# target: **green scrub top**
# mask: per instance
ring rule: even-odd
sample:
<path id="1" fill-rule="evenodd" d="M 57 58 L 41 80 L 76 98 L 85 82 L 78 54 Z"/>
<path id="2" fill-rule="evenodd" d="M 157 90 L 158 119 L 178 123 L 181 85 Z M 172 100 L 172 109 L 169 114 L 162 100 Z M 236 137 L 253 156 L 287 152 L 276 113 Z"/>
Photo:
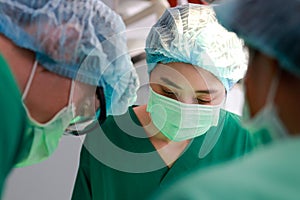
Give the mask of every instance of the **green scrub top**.
<path id="1" fill-rule="evenodd" d="M 237 199 L 250 200 L 256 199 L 263 200 L 300 200 L 300 161 L 299 157 L 300 147 L 300 136 L 281 141 L 278 141 L 261 148 L 249 154 L 242 159 L 213 167 L 209 169 L 196 171 L 179 180 L 174 184 L 167 187 L 163 190 L 157 192 L 152 199 L 161 199 L 165 200 L 169 199 L 176 200 L 182 199 L 197 200 L 201 199 L 220 200 L 218 199 L 227 200 Z"/>
<path id="2" fill-rule="evenodd" d="M 154 191 L 159 187 L 163 187 L 169 182 L 174 181 L 185 172 L 198 168 L 202 168 L 242 156 L 253 148 L 251 137 L 248 132 L 241 128 L 238 116 L 229 112 L 222 110 L 221 115 L 225 121 L 221 134 L 214 147 L 204 158 L 199 158 L 199 152 L 203 142 L 207 133 L 192 140 L 189 145 L 181 155 L 169 169 L 157 152 L 147 136 L 132 108 L 129 108 L 128 112 L 120 116 L 109 116 L 99 129 L 95 130 L 87 135 L 81 153 L 80 164 L 74 189 L 72 199 L 75 200 L 111 200 L 118 199 L 122 200 L 131 199 L 145 199 Z"/>
<path id="3" fill-rule="evenodd" d="M 24 155 L 23 140 L 23 133 L 26 129 L 26 113 L 22 105 L 21 99 L 21 95 L 19 89 L 9 68 L 7 64 L 0 54 L 0 112 L 1 116 L 0 125 L 1 129 L 0 134 L 0 193 L 0 200 L 4 184 L 6 178 L 13 167 Z"/>

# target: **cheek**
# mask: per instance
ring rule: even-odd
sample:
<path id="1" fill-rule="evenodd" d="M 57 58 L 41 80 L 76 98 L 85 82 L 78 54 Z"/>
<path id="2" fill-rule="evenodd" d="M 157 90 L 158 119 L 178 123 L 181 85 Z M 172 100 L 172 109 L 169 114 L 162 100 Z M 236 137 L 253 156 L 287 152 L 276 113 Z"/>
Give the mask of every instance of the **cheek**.
<path id="1" fill-rule="evenodd" d="M 262 67 L 264 66 L 260 66 L 252 67 L 254 66 L 249 66 L 247 74 L 245 78 L 245 87 L 246 91 L 245 98 L 247 98 L 250 109 L 251 116 L 253 116 L 260 111 L 260 110 L 265 104 L 266 97 L 268 93 L 268 87 L 266 87 L 266 81 L 267 81 L 262 70 L 258 69 L 258 67 Z"/>
<path id="2" fill-rule="evenodd" d="M 52 82 L 52 85 L 49 84 L 49 87 L 47 87 L 49 92 L 47 92 L 43 95 L 47 96 L 48 100 L 47 101 L 48 105 L 51 105 L 52 103 L 53 110 L 58 111 L 62 109 L 64 107 L 68 105 L 69 101 L 70 92 L 71 86 L 72 81 L 71 80 L 59 77 L 58 79 L 57 77 L 56 83 Z"/>
<path id="3" fill-rule="evenodd" d="M 48 72 L 44 74 L 40 74 L 37 78 L 33 80 L 32 85 L 29 92 L 25 102 L 33 118 L 42 123 L 46 122 L 52 119 L 58 111 L 59 112 L 62 108 L 68 105 L 69 95 L 71 85 L 71 81 L 70 79 L 54 75 Z"/>

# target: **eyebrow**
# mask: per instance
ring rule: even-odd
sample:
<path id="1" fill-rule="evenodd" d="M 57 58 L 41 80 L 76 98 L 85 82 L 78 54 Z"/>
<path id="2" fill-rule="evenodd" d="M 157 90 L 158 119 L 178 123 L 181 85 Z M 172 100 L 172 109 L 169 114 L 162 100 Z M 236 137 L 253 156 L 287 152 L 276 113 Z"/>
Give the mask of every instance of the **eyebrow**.
<path id="1" fill-rule="evenodd" d="M 198 90 L 194 92 L 197 93 L 201 93 L 210 94 L 215 93 L 218 91 L 216 90 Z"/>
<path id="2" fill-rule="evenodd" d="M 161 77 L 160 79 L 167 84 L 174 87 L 178 89 L 183 89 L 175 83 L 170 80 L 169 79 L 165 77 Z M 215 93 L 218 91 L 216 90 L 199 90 L 195 91 L 195 93 L 199 93 L 210 94 Z"/>

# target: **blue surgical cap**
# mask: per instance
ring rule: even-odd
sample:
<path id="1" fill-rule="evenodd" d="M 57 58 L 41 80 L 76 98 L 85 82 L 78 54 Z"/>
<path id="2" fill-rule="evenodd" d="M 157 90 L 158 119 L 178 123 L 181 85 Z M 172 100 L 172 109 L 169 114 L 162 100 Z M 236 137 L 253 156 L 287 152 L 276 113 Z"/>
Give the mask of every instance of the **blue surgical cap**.
<path id="1" fill-rule="evenodd" d="M 300 76 L 300 0 L 287 0 L 289 1 L 275 0 L 270 1 L 264 0 L 231 0 L 219 5 L 214 8 L 218 19 L 224 26 L 230 30 L 235 32 L 251 46 L 266 54 L 275 58 L 278 60 L 282 68 L 296 75 Z"/>
<path id="2" fill-rule="evenodd" d="M 8 38 L 12 40 L 17 46 L 28 49 L 35 52 L 37 61 L 45 68 L 50 71 L 69 78 L 92 85 L 103 86 L 106 98 L 108 114 L 116 114 L 125 112 L 128 106 L 136 101 L 136 93 L 139 84 L 137 75 L 127 51 L 125 31 L 125 27 L 121 18 L 113 11 L 102 2 L 98 0 L 82 0 L 78 1 L 60 0 L 0 0 L 0 32 Z"/>
<path id="3" fill-rule="evenodd" d="M 151 72 L 155 66 L 159 63 L 181 62 L 188 63 L 206 70 L 215 75 L 223 84 L 227 91 L 239 80 L 244 77 L 247 67 L 247 62 L 246 55 L 243 49 L 243 42 L 233 33 L 228 31 L 217 22 L 214 11 L 211 6 L 200 5 L 196 4 L 187 4 L 177 7 L 167 9 L 160 19 L 151 29 L 146 42 L 146 51 L 148 67 L 148 71 Z"/>

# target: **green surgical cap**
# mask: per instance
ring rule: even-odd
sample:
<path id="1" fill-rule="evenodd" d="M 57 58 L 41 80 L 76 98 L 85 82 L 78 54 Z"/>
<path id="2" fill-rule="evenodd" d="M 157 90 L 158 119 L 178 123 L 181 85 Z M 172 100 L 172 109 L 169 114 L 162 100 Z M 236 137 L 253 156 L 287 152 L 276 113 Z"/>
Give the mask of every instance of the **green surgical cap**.
<path id="1" fill-rule="evenodd" d="M 125 31 L 125 26 L 121 18 L 112 10 L 99 0 L 80 0 L 76 1 L 64 0 L 0 0 L 0 33 L 13 41 L 17 46 L 28 49 L 35 52 L 37 61 L 45 68 L 50 71 L 69 78 L 92 85 L 102 86 L 105 92 L 108 114 L 117 114 L 125 112 L 128 106 L 134 103 L 136 99 L 136 92 L 138 88 L 138 77 L 129 56 L 127 49 Z"/>
<path id="2" fill-rule="evenodd" d="M 285 1 L 279 0 L 274 0 L 270 1 L 264 0 L 232 0 L 228 1 L 224 1 L 224 3 L 217 6 L 214 9 L 219 20 L 226 28 L 237 33 L 246 43 L 264 53 L 277 59 L 279 62 L 282 68 L 296 75 L 300 76 L 300 0 L 289 0 Z"/>
<path id="3" fill-rule="evenodd" d="M 244 77 L 247 67 L 247 57 L 244 51 L 242 41 L 237 37 L 235 33 L 229 32 L 217 22 L 214 11 L 211 6 L 200 5 L 196 4 L 186 4 L 184 5 L 167 9 L 160 19 L 151 29 L 146 42 L 146 49 L 148 67 L 148 71 L 151 72 L 155 66 L 159 63 L 181 62 L 188 63 L 206 70 L 212 73 L 222 82 L 227 91 L 239 80 Z"/>

